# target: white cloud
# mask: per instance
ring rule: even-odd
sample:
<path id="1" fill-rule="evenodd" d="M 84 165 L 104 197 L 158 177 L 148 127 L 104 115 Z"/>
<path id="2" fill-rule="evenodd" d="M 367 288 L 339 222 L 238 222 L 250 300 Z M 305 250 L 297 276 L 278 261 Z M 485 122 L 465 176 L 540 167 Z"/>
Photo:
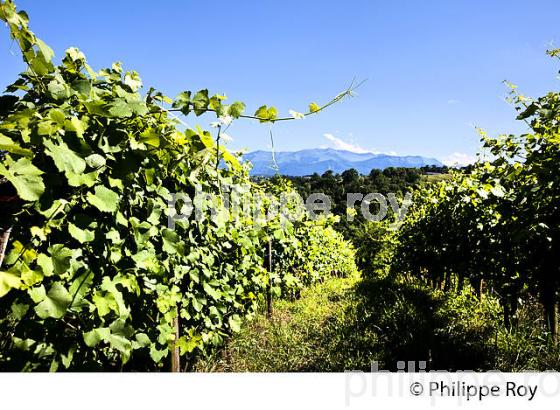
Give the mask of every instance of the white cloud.
<path id="1" fill-rule="evenodd" d="M 461 101 L 457 99 L 449 99 L 447 102 L 447 104 L 452 105 L 459 104 Z"/>
<path id="2" fill-rule="evenodd" d="M 441 158 L 442 163 L 448 166 L 463 166 L 471 164 L 476 161 L 476 157 L 472 155 L 458 152 L 455 152 L 445 157 Z"/>
<path id="3" fill-rule="evenodd" d="M 344 150 L 356 153 L 372 153 L 372 151 L 364 148 L 358 145 L 343 141 L 342 139 L 338 138 L 333 135 L 329 133 L 324 133 L 324 137 L 330 141 L 335 148 L 340 150 Z"/>
<path id="4" fill-rule="evenodd" d="M 318 147 L 323 149 L 328 148 L 335 148 L 335 149 L 348 151 L 356 153 L 361 153 L 382 154 L 392 156 L 396 156 L 399 154 L 397 152 L 393 151 L 384 152 L 373 149 L 368 149 L 364 148 L 359 145 L 348 142 L 336 137 L 330 133 L 325 133 L 324 136 L 326 139 L 330 141 L 330 144 L 323 144 Z M 354 135 L 351 133 L 347 134 L 351 137 Z"/>

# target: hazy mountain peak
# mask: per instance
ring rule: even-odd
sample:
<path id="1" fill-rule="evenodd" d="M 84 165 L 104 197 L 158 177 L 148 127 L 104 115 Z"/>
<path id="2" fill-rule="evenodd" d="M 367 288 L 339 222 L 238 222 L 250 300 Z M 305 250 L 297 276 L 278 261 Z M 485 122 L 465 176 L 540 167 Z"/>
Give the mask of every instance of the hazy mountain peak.
<path id="1" fill-rule="evenodd" d="M 427 165 L 444 165 L 439 161 L 433 158 L 418 156 L 404 156 L 369 153 L 358 153 L 330 148 L 318 148 L 287 152 L 275 152 L 276 161 L 279 168 L 279 172 L 284 175 L 297 176 L 310 175 L 314 173 L 322 174 L 328 170 L 339 173 L 352 168 L 363 174 L 368 174 L 373 169 L 384 169 L 390 167 L 405 167 L 409 168 L 420 167 Z M 272 167 L 272 153 L 268 151 L 259 150 L 243 154 L 243 158 L 253 164 L 252 175 L 274 175 L 275 171 Z"/>

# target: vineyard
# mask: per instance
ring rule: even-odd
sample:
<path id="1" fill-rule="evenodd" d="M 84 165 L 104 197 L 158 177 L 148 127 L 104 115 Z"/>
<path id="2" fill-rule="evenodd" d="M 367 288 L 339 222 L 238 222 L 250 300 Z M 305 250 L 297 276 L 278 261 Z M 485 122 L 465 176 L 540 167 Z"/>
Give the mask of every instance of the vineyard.
<path id="1" fill-rule="evenodd" d="M 493 138 L 480 131 L 483 146 L 476 165 L 430 181 L 418 170 L 393 169 L 361 176 L 355 172 L 311 178 L 250 178 L 250 166 L 225 147 L 221 138 L 231 121 L 254 121 L 271 124 L 314 116 L 353 93 L 354 85 L 325 104 L 309 103 L 308 111 L 281 117 L 274 106 L 263 105 L 250 116 L 241 102 L 228 103 L 224 95 L 185 91 L 172 99 L 153 88 L 145 89 L 139 74 L 118 63 L 96 71 L 77 48 L 70 48 L 57 66 L 53 51 L 29 29 L 29 17 L 10 0 L 1 0 L 0 14 L 27 67 L 0 97 L 0 369 L 6 371 L 184 371 L 188 370 L 255 371 L 338 371 L 368 368 L 374 359 L 390 370 L 401 360 L 425 360 L 430 367 L 444 369 L 560 369 L 558 338 L 558 306 L 560 238 L 560 92 L 530 100 L 511 86 L 511 100 L 532 132 Z M 358 216 L 350 223 L 346 216 L 359 214 L 359 208 L 347 209 L 343 201 L 348 192 L 376 192 L 393 192 L 401 199 L 410 191 L 412 203 L 402 222 L 396 213 L 377 223 Z M 315 216 L 299 212 L 296 202 L 284 204 L 283 213 L 273 211 L 283 196 L 326 192 L 335 199 L 334 215 Z M 188 204 L 175 194 L 195 196 L 195 205 L 219 211 L 180 218 Z M 216 116 L 213 130 L 185 127 L 185 119 L 205 115 Z M 240 215 L 224 211 L 234 191 L 249 205 Z M 551 57 L 560 57 L 560 50 L 549 51 Z"/>
<path id="2" fill-rule="evenodd" d="M 167 227 L 169 195 L 176 192 L 220 193 L 222 186 L 251 186 L 246 195 L 256 195 L 267 187 L 251 184 L 246 167 L 202 129 L 180 131 L 171 110 L 179 110 L 184 116 L 212 111 L 219 117 L 240 118 L 244 107 L 240 102 L 225 105 L 222 95 L 209 96 L 207 91 L 183 92 L 173 101 L 152 89 L 144 96 L 140 95 L 141 80 L 136 72 L 124 72 L 119 63 L 95 73 L 79 50 L 69 49 L 60 66 L 54 66 L 52 51 L 29 30 L 27 14 L 16 11 L 13 2 L 4 1 L 0 12 L 29 67 L 2 97 L 0 132 L 2 155 L 0 173 L 7 182 L 3 184 L 3 205 L 13 211 L 2 215 L 5 242 L 10 241 L 0 274 L 1 320 L 0 361 L 4 370 L 148 370 L 188 363 L 190 356 L 221 344 L 228 335 L 238 330 L 244 317 L 251 316 L 267 291 L 274 295 L 290 295 L 298 289 L 333 273 L 355 275 L 352 248 L 330 227 L 331 221 L 301 219 L 290 225 L 274 219 L 259 227 L 252 226 L 252 218 L 213 218 L 180 220 L 172 231 Z M 263 122 L 277 118 L 275 108 L 261 107 L 254 115 Z M 264 267 L 267 254 L 272 260 L 272 270 Z M 312 103 L 313 112 L 322 109 Z M 335 251 L 347 247 L 345 254 Z"/>

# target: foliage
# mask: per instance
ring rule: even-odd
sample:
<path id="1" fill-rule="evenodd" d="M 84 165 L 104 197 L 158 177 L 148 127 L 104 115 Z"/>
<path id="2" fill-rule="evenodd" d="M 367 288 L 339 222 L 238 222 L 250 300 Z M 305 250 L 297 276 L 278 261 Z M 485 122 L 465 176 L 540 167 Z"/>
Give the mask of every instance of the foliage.
<path id="1" fill-rule="evenodd" d="M 505 327 L 510 329 L 516 325 L 519 306 L 522 302 L 536 297 L 542 305 L 547 330 L 541 333 L 553 342 L 557 341 L 557 303 L 560 274 L 557 260 L 560 253 L 560 188 L 557 163 L 560 153 L 559 122 L 560 118 L 559 93 L 552 93 L 535 100 L 524 97 L 512 86 L 511 99 L 519 113 L 517 118 L 527 122 L 532 132 L 518 136 L 507 135 L 491 138 L 481 131 L 484 152 L 479 162 L 466 172 L 453 174 L 452 178 L 425 186 L 416 191 L 413 204 L 402 228 L 394 236 L 393 271 L 424 278 L 434 287 L 443 286 L 447 291 L 456 288 L 460 291 L 466 278 L 473 286 L 481 298 L 483 283 L 498 296 L 503 309 Z"/>
<path id="2" fill-rule="evenodd" d="M 303 221 L 302 229 L 289 224 L 254 227 L 249 214 L 237 219 L 220 212 L 217 218 L 178 220 L 173 231 L 167 227 L 167 219 L 176 211 L 167 206 L 173 192 L 191 194 L 197 191 L 221 196 L 223 186 L 250 186 L 249 197 L 262 191 L 249 181 L 247 166 L 215 141 L 210 133 L 199 128 L 180 131 L 173 110 L 185 115 L 213 112 L 220 118 L 243 118 L 243 103 L 224 104 L 225 96 L 209 94 L 207 90 L 180 93 L 174 101 L 153 89 L 141 95 L 142 79 L 133 71 L 124 71 L 120 62 L 96 73 L 87 63 L 85 56 L 76 47 L 68 50 L 60 65 L 53 64 L 53 52 L 28 29 L 28 17 L 7 0 L 0 3 L 0 18 L 8 24 L 13 39 L 18 43 L 28 68 L 0 99 L 0 175 L 5 177 L 18 194 L 22 206 L 5 223 L 12 226 L 11 247 L 0 273 L 0 363 L 4 370 L 79 370 L 110 369 L 146 370 L 163 368 L 174 346 L 188 359 L 199 352 L 211 350 L 239 328 L 242 318 L 253 314 L 270 278 L 263 266 L 266 241 L 270 238 L 289 238 L 294 228 L 301 235 L 277 255 L 280 260 L 297 248 L 305 260 L 311 255 L 312 264 L 294 267 L 316 278 L 327 273 L 323 265 L 333 260 L 353 272 L 352 251 L 339 257 L 335 247 L 342 242 L 325 224 Z M 329 246 L 301 245 L 309 231 L 330 238 Z M 268 108 L 265 116 L 261 108 L 251 117 L 264 121 L 277 121 L 275 109 Z"/>

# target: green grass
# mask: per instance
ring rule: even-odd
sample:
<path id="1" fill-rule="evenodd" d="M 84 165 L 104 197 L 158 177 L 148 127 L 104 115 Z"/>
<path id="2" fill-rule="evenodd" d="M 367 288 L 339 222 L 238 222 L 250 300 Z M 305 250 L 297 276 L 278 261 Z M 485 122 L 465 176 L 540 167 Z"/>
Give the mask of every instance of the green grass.
<path id="1" fill-rule="evenodd" d="M 451 179 L 451 174 L 423 174 L 421 180 L 426 183 L 430 183 L 442 181 Z"/>
<path id="2" fill-rule="evenodd" d="M 213 357 L 198 361 L 196 368 L 200 371 L 230 371 L 241 372 L 245 371 L 262 372 L 334 371 L 354 367 L 357 361 L 363 361 L 367 358 L 362 355 L 356 357 L 350 356 L 340 347 L 351 339 L 345 333 L 347 323 L 353 320 L 348 314 L 356 298 L 354 289 L 358 282 L 359 278 L 332 278 L 324 282 L 305 289 L 297 301 L 274 301 L 274 313 L 271 320 L 263 313 L 259 314 L 251 321 L 245 324 L 241 332 L 234 337 L 223 350 Z"/>
<path id="3" fill-rule="evenodd" d="M 270 320 L 263 312 L 244 324 L 240 333 L 234 336 L 222 350 L 209 357 L 201 358 L 193 365 L 196 371 L 259 372 L 285 372 L 370 370 L 372 361 L 379 362 L 379 369 L 396 370 L 398 361 L 426 361 L 429 370 L 491 370 L 516 371 L 531 369 L 558 369 L 560 362 L 558 350 L 546 346 L 546 342 L 536 336 L 542 334 L 542 324 L 531 313 L 535 308 L 529 307 L 521 312 L 520 325 L 515 332 L 506 332 L 501 321 L 501 310 L 496 299 L 487 296 L 480 303 L 468 288 L 458 295 L 453 292 L 435 291 L 418 282 L 386 277 L 365 279 L 355 278 L 332 278 L 304 290 L 299 299 L 294 301 L 278 300 L 274 302 L 274 315 Z"/>

